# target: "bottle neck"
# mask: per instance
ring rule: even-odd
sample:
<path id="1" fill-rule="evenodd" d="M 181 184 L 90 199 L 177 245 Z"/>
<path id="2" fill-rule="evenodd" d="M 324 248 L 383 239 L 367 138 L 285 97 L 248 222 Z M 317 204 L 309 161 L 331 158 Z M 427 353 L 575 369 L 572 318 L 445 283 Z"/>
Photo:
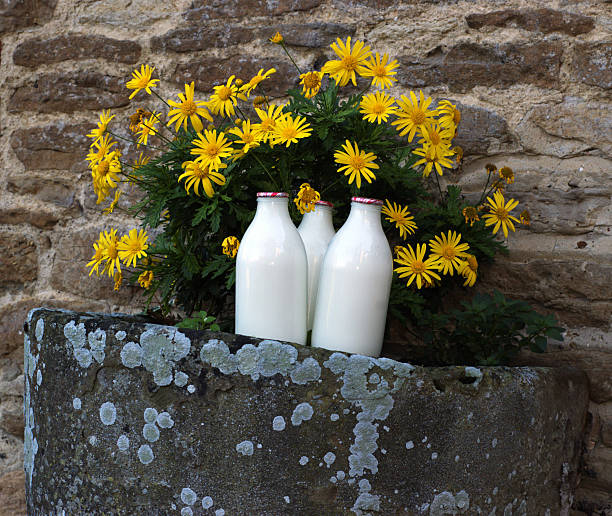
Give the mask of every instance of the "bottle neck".
<path id="1" fill-rule="evenodd" d="M 301 225 L 301 227 L 305 229 L 313 227 L 328 226 L 333 229 L 332 214 L 332 209 L 328 206 L 320 205 L 316 205 L 314 211 L 309 212 L 304 214 Z"/>
<path id="2" fill-rule="evenodd" d="M 347 222 L 351 224 L 358 224 L 364 227 L 369 227 L 373 229 L 378 229 L 382 230 L 381 217 L 380 215 L 382 206 L 374 204 L 366 204 L 352 201 L 351 208 Z"/>
<path id="3" fill-rule="evenodd" d="M 266 222 L 273 221 L 288 221 L 292 223 L 288 210 L 288 198 L 284 197 L 259 197 L 257 200 L 257 207 L 254 221 L 265 220 Z"/>

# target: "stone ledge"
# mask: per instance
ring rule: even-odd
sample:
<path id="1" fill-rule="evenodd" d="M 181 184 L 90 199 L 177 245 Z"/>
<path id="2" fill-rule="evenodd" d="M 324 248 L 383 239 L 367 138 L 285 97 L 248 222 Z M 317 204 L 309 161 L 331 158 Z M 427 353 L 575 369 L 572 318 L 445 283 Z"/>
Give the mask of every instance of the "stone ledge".
<path id="1" fill-rule="evenodd" d="M 136 317 L 35 309 L 27 316 L 25 344 L 25 462 L 28 514 L 66 513 L 220 515 L 337 514 L 395 514 L 426 515 L 493 513 L 516 514 L 557 514 L 567 512 L 577 479 L 577 467 L 588 400 L 585 375 L 573 369 L 470 367 L 421 368 L 383 358 L 375 359 L 236 335 L 185 330 L 150 324 Z"/>

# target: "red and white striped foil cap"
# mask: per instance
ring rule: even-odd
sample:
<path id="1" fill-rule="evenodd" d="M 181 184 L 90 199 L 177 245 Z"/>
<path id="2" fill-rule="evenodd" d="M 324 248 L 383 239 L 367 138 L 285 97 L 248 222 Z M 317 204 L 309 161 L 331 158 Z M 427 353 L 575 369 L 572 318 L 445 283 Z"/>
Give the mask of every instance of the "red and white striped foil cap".
<path id="1" fill-rule="evenodd" d="M 315 202 L 315 205 L 319 205 L 326 206 L 332 208 L 335 206 L 330 202 L 326 201 L 320 201 L 322 200 Z"/>
<path id="2" fill-rule="evenodd" d="M 288 194 L 283 192 L 258 192 L 257 194 L 257 198 L 267 198 L 271 197 L 288 198 Z"/>
<path id="3" fill-rule="evenodd" d="M 369 198 L 359 197 L 352 197 L 350 201 L 365 204 L 370 204 L 374 205 L 381 206 L 383 205 L 383 201 L 381 200 Z"/>

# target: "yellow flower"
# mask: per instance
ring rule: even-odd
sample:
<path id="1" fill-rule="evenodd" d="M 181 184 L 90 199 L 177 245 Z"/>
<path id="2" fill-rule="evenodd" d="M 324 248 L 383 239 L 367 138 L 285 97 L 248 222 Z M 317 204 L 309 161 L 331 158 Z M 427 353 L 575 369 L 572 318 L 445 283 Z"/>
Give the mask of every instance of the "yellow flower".
<path id="1" fill-rule="evenodd" d="M 119 242 L 116 234 L 117 230 L 115 229 L 111 229 L 110 233 L 106 231 L 100 234 L 100 244 L 103 249 L 103 257 L 106 261 L 104 268 L 104 272 L 107 272 L 110 277 L 113 277 L 116 266 L 118 271 L 121 270 L 117 247 Z"/>
<path id="2" fill-rule="evenodd" d="M 139 285 L 143 288 L 148 289 L 150 286 L 153 280 L 154 275 L 152 271 L 144 271 L 139 275 L 138 280 Z"/>
<path id="3" fill-rule="evenodd" d="M 372 77 L 372 86 L 379 87 L 380 89 L 391 88 L 392 84 L 397 80 L 394 76 L 398 72 L 394 70 L 399 67 L 399 63 L 395 59 L 387 65 L 389 58 L 387 54 L 383 54 L 382 61 L 378 52 L 376 52 L 375 57 L 370 55 L 370 59 L 365 63 L 365 70 L 360 74 L 364 77 Z"/>
<path id="4" fill-rule="evenodd" d="M 305 118 L 298 116 L 294 119 L 291 115 L 287 113 L 276 119 L 273 131 L 273 144 L 285 143 L 287 148 L 292 143 L 296 143 L 299 139 L 308 137 L 311 135 L 312 129 L 309 123 L 307 123 Z"/>
<path id="5" fill-rule="evenodd" d="M 490 174 L 496 171 L 497 168 L 496 165 L 489 163 L 485 165 L 485 169 L 486 169 L 488 174 Z"/>
<path id="6" fill-rule="evenodd" d="M 439 175 L 443 175 L 442 167 L 448 168 L 452 168 L 452 162 L 447 158 L 453 155 L 452 151 L 448 150 L 442 157 L 437 156 L 434 148 L 422 148 L 414 149 L 413 153 L 424 158 L 414 163 L 413 168 L 415 168 L 420 165 L 424 165 L 423 177 L 428 177 L 434 167 Z"/>
<path id="7" fill-rule="evenodd" d="M 117 151 L 114 151 L 107 154 L 102 160 L 92 167 L 92 175 L 95 185 L 102 187 L 116 188 L 119 179 L 118 175 L 121 171 L 121 165 L 119 159 L 119 155 Z"/>
<path id="8" fill-rule="evenodd" d="M 141 65 L 141 71 L 136 70 L 132 72 L 133 78 L 126 83 L 126 88 L 134 90 L 128 99 L 131 99 L 140 91 L 144 89 L 148 94 L 151 94 L 151 88 L 156 87 L 160 79 L 152 79 L 152 74 L 155 69 L 154 67 L 152 68 L 148 65 Z"/>
<path id="9" fill-rule="evenodd" d="M 376 178 L 374 174 L 370 169 L 378 169 L 379 165 L 373 162 L 378 157 L 372 153 L 366 153 L 362 150 L 359 150 L 356 141 L 354 144 L 354 150 L 351 145 L 350 141 L 346 139 L 346 143 L 342 146 L 345 151 L 336 151 L 334 154 L 335 162 L 344 166 L 338 168 L 338 172 L 344 172 L 344 175 L 349 175 L 349 179 L 348 184 L 352 184 L 355 179 L 357 188 L 361 188 L 361 176 L 369 183 Z"/>
<path id="10" fill-rule="evenodd" d="M 211 96 L 208 102 L 208 106 L 212 113 L 216 115 L 221 114 L 221 116 L 233 117 L 235 114 L 235 108 L 237 101 L 238 87 L 233 82 L 235 77 L 233 74 L 228 80 L 226 84 L 214 87 L 214 92 Z"/>
<path id="11" fill-rule="evenodd" d="M 483 216 L 485 222 L 485 226 L 490 226 L 494 224 L 493 234 L 496 234 L 501 226 L 505 237 L 508 237 L 508 227 L 514 232 L 516 230 L 512 221 L 519 223 L 519 220 L 509 214 L 518 205 L 518 201 L 511 199 L 506 203 L 503 194 L 500 192 L 495 192 L 493 198 L 487 197 L 489 212 Z"/>
<path id="12" fill-rule="evenodd" d="M 108 154 L 113 146 L 116 145 L 116 141 L 111 141 L 111 137 L 110 134 L 107 134 L 100 138 L 91 145 L 90 150 L 86 158 L 90 162 L 90 166 L 94 167 L 93 166 L 104 158 L 104 156 Z"/>
<path id="13" fill-rule="evenodd" d="M 255 126 L 255 124 L 251 125 L 250 119 L 241 124 L 241 127 L 236 127 L 229 130 L 228 132 L 238 137 L 238 139 L 234 141 L 234 143 L 241 144 L 243 148 L 236 149 L 245 154 L 252 148 L 259 146 L 259 142 L 261 141 L 262 137 Z"/>
<path id="14" fill-rule="evenodd" d="M 339 86 L 345 86 L 350 80 L 356 87 L 356 74 L 361 75 L 367 71 L 366 62 L 371 55 L 370 46 L 364 46 L 364 41 L 356 41 L 351 50 L 351 37 L 349 36 L 344 44 L 340 38 L 337 38 L 337 42 L 330 45 L 333 50 L 340 58 L 340 60 L 333 60 L 326 62 L 321 71 L 333 77 Z"/>
<path id="15" fill-rule="evenodd" d="M 267 101 L 266 97 L 264 96 L 258 95 L 260 96 L 255 97 L 252 102 L 254 107 L 255 107 L 259 106 Z"/>
<path id="16" fill-rule="evenodd" d="M 480 219 L 478 215 L 478 211 L 476 207 L 470 206 L 466 206 L 462 211 L 462 213 L 465 218 L 466 225 L 469 221 L 471 227 L 473 226 L 474 222 L 481 220 Z"/>
<path id="17" fill-rule="evenodd" d="M 401 266 L 394 269 L 398 273 L 400 278 L 408 277 L 407 286 L 410 286 L 415 279 L 418 290 L 424 285 L 432 284 L 434 279 L 441 279 L 437 273 L 438 267 L 435 259 L 430 256 L 425 261 L 424 258 L 428 244 L 416 244 L 416 253 L 409 244 L 408 248 L 400 247 L 397 252 L 397 257 L 393 260 Z"/>
<path id="18" fill-rule="evenodd" d="M 280 44 L 283 40 L 283 36 L 279 33 L 281 32 L 276 32 L 276 33 L 273 37 L 269 39 L 269 41 L 276 44 Z"/>
<path id="19" fill-rule="evenodd" d="M 91 259 L 86 266 L 91 268 L 89 275 L 90 277 L 94 272 L 99 276 L 99 267 L 104 260 L 104 248 L 103 233 L 101 232 L 99 236 L 98 241 L 93 244 L 94 250 L 94 254 Z"/>
<path id="20" fill-rule="evenodd" d="M 510 167 L 506 166 L 504 166 L 499 170 L 500 178 L 506 181 L 507 184 L 511 184 L 514 183 L 514 176 L 513 171 Z"/>
<path id="21" fill-rule="evenodd" d="M 191 142 L 196 146 L 191 149 L 191 154 L 198 156 L 195 161 L 201 163 L 203 167 L 210 169 L 212 171 L 218 171 L 222 164 L 221 160 L 226 157 L 229 157 L 232 153 L 231 143 L 227 139 L 224 132 L 220 131 L 218 135 L 215 128 L 211 130 L 205 130 L 203 134 L 198 132 L 198 137 Z"/>
<path id="22" fill-rule="evenodd" d="M 214 195 L 213 182 L 219 185 L 224 185 L 226 181 L 226 178 L 215 170 L 213 170 L 208 166 L 196 161 L 188 161 L 181 164 L 185 171 L 178 179 L 179 183 L 183 178 L 187 178 L 185 184 L 185 189 L 189 194 L 189 190 L 193 185 L 195 194 L 199 196 L 199 185 L 202 184 L 204 191 L 209 198 Z M 220 168 L 225 168 L 226 164 L 222 163 Z"/>
<path id="23" fill-rule="evenodd" d="M 447 100 L 441 100 L 437 108 L 439 115 L 438 121 L 441 126 L 447 128 L 451 129 L 454 133 L 456 128 L 459 124 L 461 120 L 461 114 L 454 104 Z"/>
<path id="24" fill-rule="evenodd" d="M 445 274 L 450 273 L 451 277 L 455 269 L 459 269 L 462 261 L 467 256 L 466 252 L 469 248 L 468 243 L 460 243 L 461 235 L 449 230 L 446 236 L 443 232 L 440 236 L 436 236 L 429 242 L 431 250 L 431 255 L 438 263 L 440 270 Z"/>
<path id="25" fill-rule="evenodd" d="M 364 119 L 372 123 L 376 122 L 379 124 L 382 122 L 387 122 L 388 117 L 396 112 L 395 99 L 382 92 L 376 92 L 376 93 L 363 96 L 360 106 L 360 112 L 364 114 Z"/>
<path id="26" fill-rule="evenodd" d="M 194 101 L 194 81 L 189 84 L 185 84 L 185 95 L 179 92 L 178 96 L 181 102 L 179 103 L 168 99 L 168 103 L 175 108 L 168 112 L 169 121 L 166 123 L 169 126 L 176 121 L 175 131 L 178 131 L 182 123 L 183 130 L 187 131 L 187 120 L 189 119 L 194 130 L 198 132 L 202 131 L 203 125 L 199 117 L 201 116 L 211 122 L 213 121 L 212 117 L 206 108 L 201 106 L 206 106 L 206 101 Z"/>
<path id="27" fill-rule="evenodd" d="M 435 111 L 429 110 L 428 108 L 432 101 L 431 96 L 425 99 L 422 91 L 419 92 L 419 100 L 413 91 L 410 91 L 410 100 L 403 94 L 397 102 L 399 107 L 397 114 L 398 119 L 391 123 L 396 126 L 401 136 L 408 134 L 408 141 L 411 142 L 417 130 L 423 131 L 429 120 L 435 115 Z"/>
<path id="28" fill-rule="evenodd" d="M 147 145 L 149 135 L 154 135 L 158 133 L 156 126 L 159 120 L 159 114 L 153 112 L 150 117 L 146 120 L 141 122 L 139 131 L 136 133 L 140 135 L 138 138 L 137 143 L 137 148 L 141 144 Z"/>
<path id="29" fill-rule="evenodd" d="M 269 105 L 266 111 L 255 107 L 255 109 L 261 121 L 257 126 L 257 131 L 261 136 L 261 140 L 265 142 L 273 139 L 275 126 L 277 121 L 283 114 L 283 106 L 279 106 Z"/>
<path id="30" fill-rule="evenodd" d="M 97 128 L 92 130 L 90 134 L 87 135 L 87 137 L 91 138 L 96 142 L 107 132 L 108 125 L 115 115 L 110 116 L 110 110 L 103 110 L 100 116 L 100 120 L 97 124 Z"/>
<path id="31" fill-rule="evenodd" d="M 277 71 L 273 67 L 264 73 L 262 73 L 264 68 L 261 68 L 254 77 L 251 78 L 249 82 L 243 85 L 240 89 L 240 93 L 248 97 L 253 90 L 264 80 Z M 247 99 L 243 97 L 243 101 Z"/>
<path id="32" fill-rule="evenodd" d="M 115 193 L 114 199 L 113 200 L 109 206 L 103 210 L 104 215 L 105 214 L 109 214 L 113 213 L 114 208 L 115 208 L 122 193 L 119 189 Z"/>
<path id="33" fill-rule="evenodd" d="M 129 118 L 129 130 L 134 133 L 135 133 L 140 129 L 140 125 L 143 119 L 152 115 L 152 113 L 148 111 L 141 108 L 138 108 L 135 113 L 131 114 Z"/>
<path id="34" fill-rule="evenodd" d="M 150 161 L 150 157 L 148 156 L 143 156 L 143 153 L 141 152 L 138 157 L 135 161 L 133 165 L 133 170 L 137 170 L 141 167 L 146 164 Z"/>
<path id="35" fill-rule="evenodd" d="M 466 257 L 466 261 L 462 262 L 457 272 L 462 275 L 466 279 L 462 286 L 474 286 L 477 277 L 478 263 L 476 257 L 467 253 Z"/>
<path id="36" fill-rule="evenodd" d="M 114 281 L 114 290 L 117 291 L 119 290 L 123 280 L 123 276 L 121 271 L 116 271 L 113 277 Z"/>
<path id="37" fill-rule="evenodd" d="M 456 146 L 452 148 L 452 151 L 455 155 L 455 160 L 458 165 L 460 164 L 463 158 L 464 152 L 461 146 Z"/>
<path id="38" fill-rule="evenodd" d="M 320 194 L 309 185 L 309 183 L 303 183 L 301 186 L 296 198 L 293 200 L 301 214 L 307 213 L 313 211 L 315 207 L 316 202 L 320 200 Z"/>
<path id="39" fill-rule="evenodd" d="M 222 253 L 231 258 L 235 258 L 239 248 L 240 244 L 239 240 L 234 236 L 228 236 L 223 240 L 222 245 Z"/>
<path id="40" fill-rule="evenodd" d="M 148 237 L 144 229 L 138 230 L 135 228 L 130 230 L 128 234 L 122 236 L 120 241 L 117 245 L 119 259 L 128 267 L 131 265 L 136 266 L 136 260 L 147 256 L 146 251 L 149 248 L 147 243 Z"/>
<path id="41" fill-rule="evenodd" d="M 301 80 L 299 84 L 303 85 L 302 94 L 307 98 L 311 98 L 316 95 L 319 91 L 321 86 L 321 82 L 324 75 L 324 72 L 312 71 L 300 75 Z"/>
<path id="42" fill-rule="evenodd" d="M 529 211 L 525 209 L 525 210 L 522 211 L 520 215 L 520 220 L 521 224 L 529 226 L 531 220 Z"/>
<path id="43" fill-rule="evenodd" d="M 431 122 L 426 124 L 424 128 L 420 131 L 422 136 L 418 143 L 422 145 L 424 148 L 431 149 L 436 157 L 444 157 L 454 154 L 450 148 L 450 142 L 453 137 L 453 134 L 450 130 L 443 128 L 434 122 Z"/>
<path id="44" fill-rule="evenodd" d="M 399 229 L 401 238 L 405 239 L 408 234 L 413 234 L 417 228 L 416 224 L 414 222 L 414 217 L 411 216 L 407 208 L 393 202 L 393 207 L 388 199 L 386 201 L 387 205 L 382 208 L 381 213 L 387 216 L 386 220 L 392 223 L 395 223 L 397 229 Z"/>

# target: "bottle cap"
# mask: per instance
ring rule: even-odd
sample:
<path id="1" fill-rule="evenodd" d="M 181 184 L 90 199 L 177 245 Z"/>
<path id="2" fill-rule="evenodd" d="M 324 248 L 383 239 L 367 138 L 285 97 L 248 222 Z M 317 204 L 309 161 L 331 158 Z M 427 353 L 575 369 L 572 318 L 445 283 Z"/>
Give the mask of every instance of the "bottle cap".
<path id="1" fill-rule="evenodd" d="M 350 201 L 365 204 L 371 204 L 381 206 L 383 205 L 383 201 L 381 200 L 369 198 L 359 197 L 352 197 Z"/>
<path id="2" fill-rule="evenodd" d="M 331 202 L 325 201 L 320 200 L 315 203 L 315 205 L 321 205 L 326 206 L 332 208 L 333 208 L 334 205 Z"/>
<path id="3" fill-rule="evenodd" d="M 288 194 L 283 192 L 258 192 L 257 194 L 257 198 L 263 197 L 264 198 L 271 197 L 288 198 Z"/>

